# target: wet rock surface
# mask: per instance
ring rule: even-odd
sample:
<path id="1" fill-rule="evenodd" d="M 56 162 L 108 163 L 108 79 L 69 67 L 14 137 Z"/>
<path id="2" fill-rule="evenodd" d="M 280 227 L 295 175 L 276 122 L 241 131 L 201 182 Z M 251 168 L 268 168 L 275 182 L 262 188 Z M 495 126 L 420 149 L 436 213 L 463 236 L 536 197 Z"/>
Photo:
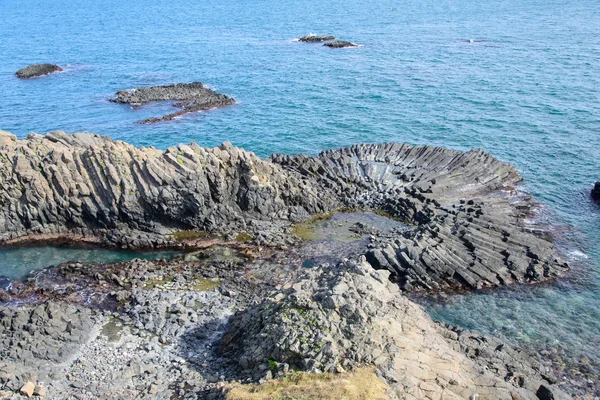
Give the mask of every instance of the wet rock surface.
<path id="1" fill-rule="evenodd" d="M 139 122 L 145 124 L 171 120 L 186 113 L 201 111 L 234 104 L 235 100 L 228 96 L 216 92 L 206 87 L 201 82 L 194 82 L 192 83 L 184 83 L 162 86 L 156 86 L 145 88 L 138 88 L 131 91 L 121 91 L 116 93 L 116 97 L 109 101 L 122 104 L 130 104 L 135 107 L 139 107 L 149 102 L 162 101 L 177 101 L 174 105 L 182 110 L 156 118 L 150 118 Z"/>
<path id="2" fill-rule="evenodd" d="M 21 79 L 28 79 L 42 76 L 57 72 L 63 71 L 63 69 L 57 65 L 51 64 L 35 64 L 20 69 L 14 74 Z"/>
<path id="3" fill-rule="evenodd" d="M 328 42 L 323 45 L 332 48 L 340 48 L 357 47 L 358 45 L 354 43 L 347 41 L 338 40 L 336 41 Z"/>
<path id="4" fill-rule="evenodd" d="M 335 39 L 335 37 L 334 36 L 324 35 L 319 36 L 317 35 L 308 35 L 298 39 L 298 41 L 302 42 L 313 43 L 323 42 L 327 41 L 331 41 Z"/>

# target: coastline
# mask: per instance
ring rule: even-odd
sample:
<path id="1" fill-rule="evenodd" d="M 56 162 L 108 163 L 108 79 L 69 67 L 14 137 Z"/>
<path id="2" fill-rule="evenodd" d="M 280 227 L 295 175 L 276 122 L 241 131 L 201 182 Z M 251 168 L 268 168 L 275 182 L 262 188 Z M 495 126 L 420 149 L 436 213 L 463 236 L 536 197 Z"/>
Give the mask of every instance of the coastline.
<path id="1" fill-rule="evenodd" d="M 37 222 L 38 238 L 56 238 L 68 231 L 91 233 L 103 244 L 141 248 L 148 242 L 153 247 L 174 245 L 177 231 L 185 244 L 200 252 L 196 256 L 167 261 L 134 261 L 111 264 L 85 264 L 71 263 L 47 270 L 4 293 L 3 315 L 10 319 L 55 304 L 68 304 L 83 316 L 81 332 L 70 350 L 71 357 L 87 357 L 92 348 L 100 362 L 129 341 L 167 345 L 151 372 L 132 376 L 134 383 L 123 382 L 123 387 L 143 387 L 136 395 L 155 397 L 159 391 L 172 394 L 174 382 L 156 384 L 155 374 L 180 356 L 176 343 L 187 339 L 185 346 L 219 348 L 223 335 L 232 335 L 243 343 L 256 337 L 245 330 L 235 335 L 234 313 L 252 314 L 265 308 L 251 306 L 273 297 L 285 302 L 299 298 L 287 290 L 325 275 L 302 291 L 303 295 L 321 302 L 318 288 L 348 276 L 369 277 L 365 284 L 378 287 L 375 291 L 392 302 L 418 308 L 404 296 L 412 292 L 445 291 L 455 286 L 464 290 L 552 280 L 568 271 L 546 234 L 521 223 L 536 205 L 530 196 L 518 196 L 516 203 L 508 196 L 521 178 L 514 168 L 481 151 L 460 152 L 425 146 L 417 147 L 398 144 L 365 145 L 325 152 L 316 157 L 275 155 L 265 160 L 227 144 L 215 149 L 203 149 L 194 144 L 160 151 L 135 147 L 95 135 L 53 133 L 18 141 L 6 135 L 0 154 L 15 165 L 12 175 L 5 168 L 3 180 L 16 179 L 30 186 L 21 193 L 27 197 L 32 189 L 53 199 L 54 223 Z M 352 226 L 355 234 L 368 240 L 348 259 L 302 268 L 304 240 L 296 235 L 293 224 L 346 207 L 382 212 L 404 222 L 403 226 L 381 229 L 358 223 Z M 357 364 L 340 365 L 340 371 L 364 365 L 375 365 L 378 375 L 388 384 L 392 399 L 405 391 L 418 398 L 446 393 L 448 387 L 459 398 L 490 390 L 473 383 L 479 368 L 496 361 L 472 359 L 472 345 L 442 342 L 458 351 L 456 365 L 466 365 L 461 382 L 431 385 L 431 379 L 420 376 L 400 378 L 403 370 L 366 358 Z M 193 362 L 183 359 L 178 379 L 196 382 L 176 392 L 182 396 L 225 396 L 226 381 L 270 379 L 269 354 L 250 363 L 260 369 L 244 372 L 245 367 L 234 362 L 239 357 L 210 352 Z M 492 398 L 534 398 L 542 386 L 559 398 L 564 395 L 546 366 L 534 357 L 514 349 L 519 356 L 521 375 L 504 366 L 488 377 L 496 389 L 486 394 Z M 36 376 L 55 376 L 53 393 L 66 390 L 94 396 L 105 390 L 90 380 L 77 383 L 53 369 L 65 360 L 53 358 L 47 371 L 35 372 Z M 95 214 L 116 217 L 113 228 L 86 225 L 86 218 L 64 219 L 74 204 L 92 201 L 98 206 Z M 295 357 L 320 359 L 321 346 L 304 348 L 290 342 L 284 353 L 293 350 Z M 43 160 L 50 153 L 57 164 L 49 168 L 30 157 L 31 168 L 24 168 L 19 153 L 27 148 Z M 112 346 L 98 330 L 109 324 L 114 317 L 124 333 Z M 171 208 L 135 209 L 144 195 L 167 193 L 172 187 L 178 195 L 144 200 L 145 205 L 168 203 Z M 432 330 L 454 338 L 451 327 L 436 325 L 422 311 L 414 326 L 430 325 Z M 31 375 L 4 375 L 4 385 L 16 393 Z M 212 199 L 208 209 L 183 208 L 177 199 Z M 382 298 L 357 298 L 351 296 L 331 309 L 343 310 L 341 305 L 361 301 L 368 310 Z M 280 358 L 277 362 L 304 371 L 324 371 L 308 361 L 295 364 Z M 307 310 L 324 311 L 313 318 L 331 321 L 327 303 Z M 328 328 L 318 329 L 306 341 L 319 344 Z M 451 273 L 439 269 L 435 256 L 457 267 Z M 331 333 L 335 346 L 358 339 L 354 336 L 343 338 Z M 17 370 L 30 372 L 38 362 L 24 361 Z M 356 350 L 347 349 L 339 360 L 356 359 Z M 433 376 L 441 377 L 445 372 L 425 361 Z M 446 257 L 473 257 L 470 266 Z M 13 354 L 9 348 L 7 358 L 13 365 L 24 353 Z M 505 346 L 488 337 L 477 343 L 493 343 L 495 349 Z M 399 387 L 392 383 L 408 379 L 415 386 Z M 21 230 L 26 235 L 4 241 L 31 239 L 31 231 Z M 196 302 L 204 303 L 213 298 L 208 314 Z M 224 235 L 225 240 L 204 238 L 207 233 Z M 432 352 L 430 345 L 419 344 L 416 351 Z M 0 337 L 13 342 L 15 333 L 4 332 Z M 69 179 L 79 185 L 74 199 Z M 173 314 L 174 300 L 184 307 Z M 5 212 L 3 221 L 19 221 Z M 352 323 L 343 312 L 339 323 Z M 41 346 L 37 339 L 28 337 L 32 346 Z M 87 191 L 79 177 L 88 176 Z M 208 372 L 193 366 L 209 364 Z M 130 354 L 145 360 L 145 352 Z M 70 234 L 66 238 L 77 239 L 85 236 Z M 97 364 L 82 371 L 104 368 Z M 286 318 L 287 312 L 279 313 L 274 318 Z M 396 357 L 386 349 L 381 355 Z M 173 224 L 179 218 L 188 225 Z M 247 351 L 256 343 L 235 351 Z M 229 221 L 224 227 L 215 220 Z M 206 249 L 217 249 L 217 257 Z"/>

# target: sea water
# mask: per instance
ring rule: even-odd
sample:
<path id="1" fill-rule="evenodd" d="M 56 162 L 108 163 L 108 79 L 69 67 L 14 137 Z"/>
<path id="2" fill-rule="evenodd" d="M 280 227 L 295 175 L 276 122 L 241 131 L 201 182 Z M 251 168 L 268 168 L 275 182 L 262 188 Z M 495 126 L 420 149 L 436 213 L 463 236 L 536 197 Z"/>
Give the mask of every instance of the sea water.
<path id="1" fill-rule="evenodd" d="M 515 165 L 524 175 L 524 186 L 546 206 L 542 216 L 560 228 L 559 245 L 574 267 L 570 277 L 554 285 L 510 289 L 479 294 L 450 296 L 443 302 L 423 300 L 435 318 L 502 336 L 510 342 L 544 352 L 548 344 L 600 365 L 599 342 L 600 332 L 600 251 L 597 228 L 600 222 L 600 208 L 589 199 L 589 189 L 600 176 L 600 2 L 591 0 L 435 0 L 376 1 L 338 0 L 308 2 L 285 0 L 122 1 L 4 0 L 0 4 L 0 128 L 24 137 L 31 131 L 42 133 L 53 130 L 97 132 L 138 145 L 166 148 L 178 143 L 194 141 L 203 146 L 215 146 L 226 140 L 265 157 L 273 152 L 314 154 L 322 150 L 362 142 L 402 142 L 439 145 L 463 150 L 480 147 Z M 238 104 L 153 125 L 138 125 L 135 121 L 162 114 L 171 106 L 165 103 L 136 110 L 106 101 L 117 91 L 135 87 L 197 81 L 235 98 Z M 22 81 L 14 77 L 15 70 L 35 62 L 58 63 L 65 71 L 44 78 Z M 363 45 L 355 49 L 334 49 L 293 41 L 309 33 L 328 34 Z"/>

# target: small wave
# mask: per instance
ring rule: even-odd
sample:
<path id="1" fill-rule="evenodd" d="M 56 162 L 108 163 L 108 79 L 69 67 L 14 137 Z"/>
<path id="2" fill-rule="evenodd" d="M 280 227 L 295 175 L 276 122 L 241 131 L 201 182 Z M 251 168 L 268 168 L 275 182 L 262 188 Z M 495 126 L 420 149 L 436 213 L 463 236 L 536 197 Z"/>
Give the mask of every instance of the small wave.
<path id="1" fill-rule="evenodd" d="M 585 260 L 589 258 L 589 256 L 581 251 L 577 250 L 572 250 L 567 253 L 567 257 L 572 260 L 577 261 L 581 260 Z"/>

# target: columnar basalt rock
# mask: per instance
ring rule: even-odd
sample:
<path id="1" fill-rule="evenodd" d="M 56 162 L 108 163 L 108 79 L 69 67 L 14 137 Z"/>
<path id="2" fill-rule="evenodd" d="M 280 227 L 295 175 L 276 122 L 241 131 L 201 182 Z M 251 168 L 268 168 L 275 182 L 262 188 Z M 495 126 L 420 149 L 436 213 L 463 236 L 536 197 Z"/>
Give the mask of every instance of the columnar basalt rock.
<path id="1" fill-rule="evenodd" d="M 68 135 L 60 132 L 18 140 L 11 134 L 0 132 L 0 203 L 0 241 L 7 241 L 25 237 L 66 235 L 129 247 L 148 247 L 167 244 L 174 231 L 189 230 L 224 233 L 258 230 L 266 224 L 282 227 L 305 219 L 310 215 L 345 207 L 381 210 L 410 225 L 399 236 L 376 238 L 365 255 L 374 268 L 389 270 L 403 289 L 456 287 L 477 288 L 517 282 L 533 282 L 555 277 L 566 270 L 548 238 L 525 223 L 534 205 L 529 199 L 509 195 L 521 178 L 513 167 L 480 150 L 465 152 L 427 146 L 415 147 L 401 144 L 363 145 L 325 152 L 315 157 L 276 155 L 266 160 L 226 143 L 215 149 L 204 149 L 193 143 L 170 148 L 164 152 L 151 148 L 140 148 L 93 134 Z"/>
<path id="2" fill-rule="evenodd" d="M 334 40 L 335 38 L 334 36 L 324 35 L 325 36 L 313 35 L 308 35 L 298 39 L 298 41 L 303 42 L 312 43 L 316 43 Z"/>
<path id="3" fill-rule="evenodd" d="M 311 214 L 326 211 L 339 205 L 332 193 L 314 186 L 313 182 L 299 174 L 287 172 L 281 166 L 262 160 L 252 153 L 234 147 L 227 143 L 215 149 L 204 149 L 193 143 L 170 148 L 164 152 L 151 148 L 139 148 L 105 137 L 86 133 L 69 135 L 57 131 L 43 136 L 33 134 L 26 139 L 18 140 L 12 135 L 0 132 L 0 236 L 1 242 L 23 237 L 48 237 L 67 235 L 105 243 L 131 247 L 145 247 L 163 244 L 169 241 L 169 233 L 182 230 L 198 230 L 212 232 L 228 232 L 250 229 L 254 222 L 302 221 Z"/>
<path id="4" fill-rule="evenodd" d="M 513 166 L 499 161 L 481 149 L 464 152 L 429 146 L 413 146 L 402 144 L 385 144 L 381 145 L 359 145 L 348 148 L 323 152 L 318 157 L 274 155 L 272 161 L 316 180 L 333 191 L 350 207 L 381 210 L 407 223 L 410 227 L 397 237 L 380 239 L 366 254 L 367 260 L 376 268 L 389 270 L 404 289 L 410 290 L 416 287 L 436 289 L 448 286 L 474 288 L 518 282 L 534 282 L 560 275 L 566 271 L 567 265 L 562 262 L 542 229 L 536 230 L 526 224 L 526 220 L 535 204 L 527 197 L 510 196 L 522 178 Z"/>
<path id="5" fill-rule="evenodd" d="M 234 104 L 236 100 L 226 95 L 217 93 L 211 89 L 207 88 L 201 82 L 194 82 L 192 83 L 184 83 L 162 86 L 156 86 L 145 88 L 138 88 L 131 91 L 120 91 L 116 93 L 116 97 L 109 101 L 124 104 L 130 104 L 137 107 L 150 102 L 159 101 L 178 101 L 173 105 L 182 109 L 178 112 L 172 113 L 159 118 L 150 118 L 139 122 L 145 124 L 170 120 L 187 113 L 201 111 Z"/>

